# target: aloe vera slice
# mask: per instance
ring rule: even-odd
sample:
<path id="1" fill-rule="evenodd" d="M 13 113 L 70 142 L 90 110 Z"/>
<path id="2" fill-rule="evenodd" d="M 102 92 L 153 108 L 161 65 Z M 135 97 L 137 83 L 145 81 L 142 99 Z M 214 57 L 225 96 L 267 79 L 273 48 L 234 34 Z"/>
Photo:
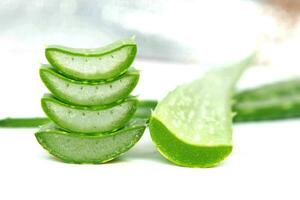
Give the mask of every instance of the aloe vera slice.
<path id="1" fill-rule="evenodd" d="M 110 81 L 100 82 L 96 82 L 76 81 L 65 77 L 56 72 L 52 69 L 48 67 L 40 67 L 40 76 L 42 80 L 48 89 L 58 98 L 63 101 L 67 103 L 78 105 L 89 106 L 110 104 L 125 98 L 131 93 L 137 84 L 139 79 L 139 72 L 135 70 L 131 70 L 125 74 L 114 80 Z"/>
<path id="2" fill-rule="evenodd" d="M 40 130 L 35 134 L 36 138 L 43 148 L 47 150 L 49 153 L 65 162 L 74 163 L 92 163 L 90 164 L 104 163 L 114 159 L 122 154 L 127 151 L 136 144 L 143 134 L 146 126 L 142 123 L 137 123 L 135 122 L 130 125 L 124 128 L 108 135 L 98 134 L 91 135 L 79 134 L 70 133 L 57 128 L 53 125 L 47 125 Z"/>
<path id="3" fill-rule="evenodd" d="M 115 105 L 106 106 L 102 106 L 86 107 L 69 105 L 62 102 L 56 99 L 49 95 L 45 95 L 42 99 L 42 107 L 47 116 L 59 126 L 64 129 L 72 132 L 85 133 L 92 133 L 113 131 L 122 127 L 131 119 L 135 112 L 137 108 L 138 100 L 134 98 L 130 98 L 126 99 L 122 102 Z"/>
<path id="4" fill-rule="evenodd" d="M 238 79 L 247 67 L 251 64 L 254 57 L 252 56 L 233 66 L 213 70 L 208 72 L 203 78 L 178 87 L 167 95 L 157 106 L 152 115 L 149 126 L 152 139 L 161 154 L 170 161 L 181 166 L 198 167 L 211 167 L 217 165 L 227 157 L 232 152 L 232 118 L 233 114 L 231 110 L 232 97 L 235 85 Z"/>
<path id="5" fill-rule="evenodd" d="M 45 54 L 48 61 L 52 65 L 65 75 L 76 79 L 93 80 L 111 79 L 118 76 L 126 71 L 132 63 L 136 55 L 137 49 L 136 43 L 133 38 L 118 41 L 109 45 L 100 48 L 90 49 L 77 49 L 54 45 L 46 47 Z"/>

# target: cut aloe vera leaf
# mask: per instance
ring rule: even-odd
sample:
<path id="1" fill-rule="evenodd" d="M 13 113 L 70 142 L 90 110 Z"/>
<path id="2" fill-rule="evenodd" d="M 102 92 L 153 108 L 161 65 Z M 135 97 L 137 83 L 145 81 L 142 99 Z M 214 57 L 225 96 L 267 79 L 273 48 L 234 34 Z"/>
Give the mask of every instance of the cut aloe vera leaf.
<path id="1" fill-rule="evenodd" d="M 126 71 L 132 63 L 136 55 L 137 49 L 136 43 L 133 38 L 121 40 L 101 48 L 91 49 L 79 49 L 71 48 L 60 46 L 55 45 L 46 47 L 45 54 L 48 61 L 52 65 L 65 75 L 76 79 L 91 80 L 97 80 L 110 79 L 118 76 Z"/>
<path id="2" fill-rule="evenodd" d="M 98 82 L 76 81 L 65 77 L 61 75 L 54 70 L 49 67 L 40 67 L 40 76 L 42 80 L 48 89 L 52 92 L 54 96 L 67 103 L 78 105 L 88 106 L 103 105 L 110 104 L 117 101 L 121 100 L 129 96 L 137 84 L 139 79 L 139 72 L 135 70 L 130 70 L 125 74 L 116 79 L 109 81 L 102 82 Z"/>
<path id="3" fill-rule="evenodd" d="M 138 100 L 134 98 L 130 98 L 126 99 L 122 102 L 114 105 L 106 106 L 97 106 L 91 107 L 75 106 L 64 103 L 54 98 L 50 95 L 45 95 L 42 99 L 42 107 L 47 116 L 60 127 L 71 132 L 86 133 L 109 132 L 118 129 L 122 127 L 131 119 L 135 112 L 137 108 Z"/>
<path id="4" fill-rule="evenodd" d="M 36 117 L 34 118 L 9 118 L 1 119 L 0 122 L 0 127 L 15 128 L 31 128 L 38 127 L 38 126 L 46 124 L 50 122 L 48 118 Z"/>
<path id="5" fill-rule="evenodd" d="M 38 141 L 44 149 L 46 149 L 49 153 L 65 162 L 72 163 L 88 163 L 93 164 L 104 163 L 114 159 L 118 157 L 122 154 L 126 152 L 136 144 L 143 134 L 145 129 L 145 125 L 133 123 L 133 124 L 108 135 L 98 134 L 90 135 L 80 134 L 76 134 L 59 129 L 52 125 L 48 125 L 40 130 L 35 135 Z"/>
<path id="6" fill-rule="evenodd" d="M 159 102 L 151 117 L 149 126 L 152 139 L 161 154 L 170 161 L 181 166 L 196 167 L 211 167 L 216 165 L 223 161 L 232 151 L 232 118 L 233 114 L 231 110 L 232 97 L 235 85 L 237 81 L 246 68 L 253 62 L 254 55 L 234 65 L 217 69 L 207 72 L 202 79 L 199 79 L 187 84 L 178 87 L 167 95 L 163 100 Z"/>

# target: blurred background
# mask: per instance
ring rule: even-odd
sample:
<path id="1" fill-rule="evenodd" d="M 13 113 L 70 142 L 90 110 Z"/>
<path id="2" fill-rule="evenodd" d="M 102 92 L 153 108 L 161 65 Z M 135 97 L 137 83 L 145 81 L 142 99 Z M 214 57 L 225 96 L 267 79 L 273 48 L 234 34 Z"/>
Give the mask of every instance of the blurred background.
<path id="1" fill-rule="evenodd" d="M 300 28 L 299 24 L 300 2 L 296 0 L 228 0 L 224 1 L 214 0 L 130 0 L 124 1 L 113 0 L 0 0 L 0 57 L 1 61 L 0 88 L 3 95 L 2 99 L 3 105 L 0 115 L 43 115 L 39 106 L 40 96 L 46 91 L 39 79 L 38 72 L 39 64 L 45 62 L 44 55 L 44 47 L 48 44 L 59 44 L 74 47 L 92 48 L 107 44 L 118 39 L 135 35 L 139 49 L 137 59 L 134 65 L 142 71 L 142 77 L 136 92 L 143 98 L 160 98 L 182 81 L 190 80 L 210 67 L 221 65 L 241 59 L 256 50 L 259 54 L 258 65 L 271 66 L 272 70 L 250 70 L 249 79 L 257 78 L 256 82 L 247 80 L 247 75 L 244 82 L 256 84 L 267 80 L 280 79 L 293 75 L 300 74 L 298 54 L 300 50 Z M 10 108 L 14 105 L 15 109 Z"/>

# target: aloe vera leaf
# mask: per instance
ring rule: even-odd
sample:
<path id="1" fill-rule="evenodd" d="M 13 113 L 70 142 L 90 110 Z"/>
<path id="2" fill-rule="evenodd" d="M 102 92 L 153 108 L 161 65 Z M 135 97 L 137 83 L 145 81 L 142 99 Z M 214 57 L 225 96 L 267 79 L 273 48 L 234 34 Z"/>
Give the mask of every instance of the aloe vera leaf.
<path id="1" fill-rule="evenodd" d="M 48 151 L 49 153 L 65 162 L 72 163 L 88 163 L 93 164 L 104 163 L 114 159 L 118 157 L 127 151 L 131 148 L 136 144 L 143 134 L 146 126 L 142 123 L 139 124 L 134 121 L 131 125 L 112 133 L 108 135 L 98 134 L 90 135 L 80 134 L 76 134 L 69 132 L 64 131 L 52 125 L 48 125 L 40 130 L 35 134 L 36 138 L 42 147 Z"/>
<path id="2" fill-rule="evenodd" d="M 48 46 L 45 51 L 45 55 L 50 64 L 56 68 L 62 73 L 70 77 L 75 79 L 92 80 L 97 80 L 110 79 L 118 76 L 126 71 L 132 63 L 136 55 L 137 49 L 136 43 L 132 37 L 128 39 L 124 39 L 111 44 L 100 48 L 90 49 L 78 49 L 65 47 L 56 45 Z"/>
<path id="3" fill-rule="evenodd" d="M 42 80 L 48 89 L 58 98 L 62 101 L 68 103 L 77 105 L 88 106 L 92 106 L 110 104 L 117 101 L 121 100 L 127 97 L 133 90 L 136 86 L 138 82 L 139 78 L 139 72 L 135 70 L 131 70 L 114 80 L 102 82 L 98 82 L 76 81 L 65 77 L 56 72 L 52 69 L 48 67 L 40 67 L 40 76 Z"/>
<path id="4" fill-rule="evenodd" d="M 163 100 L 159 102 L 151 117 L 149 126 L 152 140 L 161 154 L 170 161 L 178 165 L 192 167 L 211 167 L 217 165 L 227 157 L 232 152 L 232 118 L 233 114 L 231 108 L 232 98 L 236 82 L 247 67 L 253 62 L 254 55 L 236 64 L 228 67 L 212 70 L 206 73 L 203 78 L 178 87 L 167 95 Z"/>
<path id="5" fill-rule="evenodd" d="M 267 84 L 253 88 L 244 90 L 236 94 L 234 99 L 238 102 L 243 101 L 243 102 L 248 100 L 253 101 L 260 100 L 271 99 L 275 97 L 283 97 L 288 96 L 299 95 L 300 91 L 300 79 L 296 78 L 292 78 L 294 79 L 291 79 L 280 81 L 275 82 Z"/>
<path id="6" fill-rule="evenodd" d="M 272 99 L 240 102 L 234 105 L 233 109 L 238 114 L 234 118 L 234 122 L 260 121 L 275 120 L 282 119 L 295 118 L 300 117 L 300 95 L 296 96 L 278 97 Z"/>
<path id="7" fill-rule="evenodd" d="M 237 114 L 234 119 L 235 122 L 257 121 L 268 120 L 272 120 L 290 118 L 300 117 L 300 79 L 291 79 L 289 80 L 281 81 L 251 89 L 243 91 L 237 94 L 235 98 L 236 102 L 233 107 L 234 110 Z"/>
<path id="8" fill-rule="evenodd" d="M 97 106 L 89 107 L 77 106 L 66 104 L 56 99 L 49 95 L 45 95 L 41 101 L 43 110 L 50 119 L 60 127 L 66 130 L 71 132 L 86 133 L 109 132 L 118 129 L 122 127 L 131 119 L 135 112 L 137 108 L 138 100 L 134 98 L 129 98 L 119 103 L 113 105 L 105 106 Z"/>
<path id="9" fill-rule="evenodd" d="M 40 117 L 37 117 L 33 118 L 9 118 L 1 119 L 0 122 L 0 127 L 15 128 L 32 128 L 37 127 L 41 125 L 43 125 L 50 122 L 51 121 L 47 118 Z"/>

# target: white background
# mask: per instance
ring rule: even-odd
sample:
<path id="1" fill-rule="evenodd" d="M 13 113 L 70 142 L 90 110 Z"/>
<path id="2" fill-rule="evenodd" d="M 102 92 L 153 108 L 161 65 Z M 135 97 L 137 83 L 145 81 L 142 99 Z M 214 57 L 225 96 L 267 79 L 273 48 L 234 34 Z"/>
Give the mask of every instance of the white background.
<path id="1" fill-rule="evenodd" d="M 227 199 L 231 200 L 278 199 L 299 200 L 300 160 L 300 119 L 282 121 L 239 124 L 234 126 L 234 150 L 230 157 L 218 167 L 206 169 L 187 168 L 175 166 L 164 159 L 156 150 L 152 143 L 147 130 L 139 143 L 127 153 L 112 162 L 100 165 L 83 165 L 65 164 L 55 159 L 42 149 L 34 137 L 35 129 L 0 129 L 0 200 L 23 199 L 37 200 L 70 199 L 175 199 Z M 119 14 L 117 4 L 111 3 L 104 11 L 103 16 L 112 23 L 120 24 L 117 30 L 128 29 L 126 33 L 136 32 L 138 40 L 147 42 L 140 45 L 143 49 L 134 64 L 141 72 L 140 81 L 134 93 L 143 99 L 161 99 L 178 84 L 200 76 L 211 66 L 206 63 L 215 64 L 244 55 L 253 50 L 257 40 L 262 38 L 270 38 L 265 41 L 259 40 L 258 45 L 263 56 L 273 66 L 256 66 L 248 71 L 237 86 L 240 89 L 294 76 L 300 76 L 299 60 L 300 34 L 300 26 L 290 35 L 286 36 L 285 28 L 280 29 L 273 19 L 267 17 L 250 1 L 232 0 L 231 7 L 228 0 L 222 2 L 217 0 L 193 1 L 196 5 L 188 4 L 184 1 L 169 1 L 162 6 L 164 13 L 154 18 L 151 10 L 153 1 L 144 0 L 145 8 L 136 11 L 129 9 L 124 17 Z M 0 117 L 24 117 L 44 115 L 40 107 L 40 97 L 47 91 L 40 81 L 38 74 L 39 63 L 45 62 L 42 45 L 56 43 L 78 47 L 89 47 L 98 46 L 111 40 L 110 36 L 98 31 L 106 28 L 79 19 L 75 7 L 72 14 L 70 7 L 75 1 L 61 1 L 60 10 L 55 7 L 53 15 L 47 15 L 47 1 L 31 0 L 38 5 L 27 3 L 21 5 L 19 0 L 4 2 L 1 12 L 13 10 L 15 5 L 17 12 L 0 19 L 1 26 L 0 37 Z M 165 53 L 164 39 L 172 41 L 171 45 L 178 48 Z M 174 63 L 178 60 L 197 60 L 198 64 Z M 174 62 L 149 61 L 155 58 L 166 58 Z M 273 44 L 273 40 L 280 40 L 279 44 Z M 24 16 L 17 14 L 24 9 Z M 183 42 L 185 49 L 179 51 Z"/>

